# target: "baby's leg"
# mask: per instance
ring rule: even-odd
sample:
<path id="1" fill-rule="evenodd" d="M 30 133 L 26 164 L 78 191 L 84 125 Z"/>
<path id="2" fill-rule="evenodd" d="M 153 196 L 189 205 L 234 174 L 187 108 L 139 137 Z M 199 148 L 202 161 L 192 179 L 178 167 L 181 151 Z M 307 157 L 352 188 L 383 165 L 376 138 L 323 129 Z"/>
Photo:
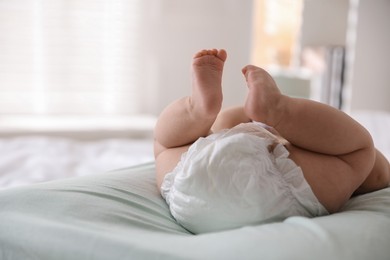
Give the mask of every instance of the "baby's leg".
<path id="1" fill-rule="evenodd" d="M 180 159 L 181 154 L 189 148 L 187 147 L 200 137 L 207 136 L 221 108 L 222 102 L 222 93 L 221 82 L 224 63 L 227 57 L 226 51 L 213 49 L 200 51 L 194 57 L 192 67 L 192 93 L 190 97 L 186 97 L 176 101 L 167 107 L 162 113 L 159 118 L 155 128 L 155 152 L 157 176 L 157 181 L 159 188 L 166 173 L 171 172 Z"/>
<path id="2" fill-rule="evenodd" d="M 251 122 L 251 120 L 246 114 L 243 107 L 241 106 L 239 107 L 232 107 L 224 110 L 219 113 L 212 127 L 212 132 L 217 132 L 224 129 L 229 129 L 239 124 Z"/>
<path id="3" fill-rule="evenodd" d="M 373 167 L 375 158 L 375 149 L 370 135 L 362 126 L 344 113 L 327 105 L 308 100 L 291 98 L 281 94 L 271 76 L 262 69 L 252 66 L 247 66 L 243 70 L 249 88 L 249 92 L 245 107 L 248 116 L 254 120 L 263 122 L 273 127 L 286 139 L 291 143 L 286 147 L 290 152 L 290 158 L 296 162 L 302 169 L 305 177 L 319 200 L 330 212 L 335 212 L 341 208 L 354 192 L 366 179 Z"/>

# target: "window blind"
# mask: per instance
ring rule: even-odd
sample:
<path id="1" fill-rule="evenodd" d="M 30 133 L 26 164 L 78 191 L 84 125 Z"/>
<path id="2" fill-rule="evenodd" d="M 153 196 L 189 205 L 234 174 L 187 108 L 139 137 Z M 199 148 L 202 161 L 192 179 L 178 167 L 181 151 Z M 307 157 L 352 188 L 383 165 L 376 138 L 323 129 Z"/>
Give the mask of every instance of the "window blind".
<path id="1" fill-rule="evenodd" d="M 45 115 L 70 114 L 84 115 L 121 114 L 138 114 L 142 83 L 138 67 L 140 41 L 139 36 L 140 28 L 139 23 L 142 10 L 141 1 L 107 0 L 1 0 L 0 4 L 0 114 L 22 114 Z"/>

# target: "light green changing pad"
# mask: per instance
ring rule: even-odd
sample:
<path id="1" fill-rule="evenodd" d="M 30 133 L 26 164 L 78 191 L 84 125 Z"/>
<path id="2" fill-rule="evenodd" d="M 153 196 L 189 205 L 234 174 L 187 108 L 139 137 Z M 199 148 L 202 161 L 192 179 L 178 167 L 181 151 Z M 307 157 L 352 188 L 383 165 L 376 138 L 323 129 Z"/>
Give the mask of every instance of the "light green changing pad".
<path id="1" fill-rule="evenodd" d="M 198 235 L 194 236 L 177 224 L 170 214 L 167 205 L 160 195 L 155 185 L 155 171 L 153 163 L 147 164 L 102 174 L 35 185 L 26 187 L 4 190 L 0 192 L 0 259 L 5 260 L 11 259 L 22 260 L 35 259 L 39 260 L 120 259 L 316 259 L 390 259 L 390 188 L 352 199 L 341 213 L 313 219 L 294 217 L 287 219 L 283 222 L 258 226 L 250 226 L 228 231 Z"/>

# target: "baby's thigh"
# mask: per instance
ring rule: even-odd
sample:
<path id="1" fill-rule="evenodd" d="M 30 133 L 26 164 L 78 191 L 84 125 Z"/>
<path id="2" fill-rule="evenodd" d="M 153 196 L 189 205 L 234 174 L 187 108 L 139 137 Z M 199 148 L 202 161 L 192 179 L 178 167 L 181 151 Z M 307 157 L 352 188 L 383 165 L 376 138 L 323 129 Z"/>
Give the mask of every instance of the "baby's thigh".
<path id="1" fill-rule="evenodd" d="M 365 154 L 359 154 L 358 150 L 356 154 L 351 154 L 351 158 L 346 159 L 342 157 L 322 154 L 313 152 L 296 147 L 292 145 L 287 145 L 286 147 L 290 153 L 290 158 L 302 169 L 305 179 L 309 184 L 317 198 L 330 213 L 337 212 L 350 198 L 355 190 L 359 187 L 366 177 L 366 175 L 359 172 L 349 161 L 359 160 Z"/>
<path id="2" fill-rule="evenodd" d="M 183 153 L 187 151 L 190 145 L 186 145 L 181 147 L 166 149 L 159 153 L 156 158 L 155 160 L 156 166 L 156 175 L 157 185 L 160 190 L 161 186 L 161 185 L 164 179 L 165 175 L 173 171 L 173 170 L 179 162 Z"/>
<path id="3" fill-rule="evenodd" d="M 212 127 L 212 132 L 217 132 L 224 129 L 228 129 L 232 128 L 238 124 L 251 122 L 251 119 L 247 117 L 244 111 L 244 107 L 231 107 L 220 112 Z"/>

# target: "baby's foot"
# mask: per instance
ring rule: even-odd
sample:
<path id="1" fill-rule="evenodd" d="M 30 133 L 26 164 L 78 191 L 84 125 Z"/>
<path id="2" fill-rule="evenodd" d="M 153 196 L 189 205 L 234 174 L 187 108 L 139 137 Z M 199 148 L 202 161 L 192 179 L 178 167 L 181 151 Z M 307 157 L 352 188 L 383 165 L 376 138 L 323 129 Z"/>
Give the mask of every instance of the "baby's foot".
<path id="1" fill-rule="evenodd" d="M 245 111 L 248 117 L 250 117 L 252 120 L 262 122 L 273 127 L 274 127 L 278 124 L 281 117 L 280 111 L 282 103 L 282 95 L 273 79 L 266 71 L 253 65 L 249 65 L 241 69 L 246 79 L 249 90 L 245 105 Z"/>
<path id="2" fill-rule="evenodd" d="M 215 49 L 211 50 L 203 50 L 194 55 L 192 67 L 192 90 L 191 103 L 194 109 L 200 112 L 205 116 L 215 117 L 220 111 L 222 104 L 222 74 L 225 61 L 227 57 L 227 54 L 225 50 L 218 50 Z"/>

